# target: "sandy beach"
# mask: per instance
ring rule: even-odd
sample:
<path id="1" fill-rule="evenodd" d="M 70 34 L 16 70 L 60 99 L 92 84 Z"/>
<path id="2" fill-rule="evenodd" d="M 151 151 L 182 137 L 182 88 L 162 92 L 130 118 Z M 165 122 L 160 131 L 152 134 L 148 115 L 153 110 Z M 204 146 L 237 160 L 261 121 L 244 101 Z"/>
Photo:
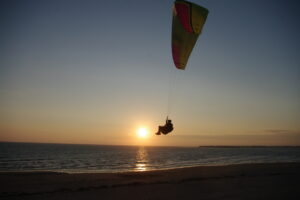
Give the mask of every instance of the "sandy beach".
<path id="1" fill-rule="evenodd" d="M 0 195 L 1 199 L 94 199 L 292 199 L 296 199 L 300 197 L 300 163 L 277 163 L 275 164 L 247 164 L 220 166 L 205 166 L 155 171 L 117 173 L 82 173 L 72 174 L 52 172 L 20 172 L 0 173 L 1 186 L 0 184 Z"/>

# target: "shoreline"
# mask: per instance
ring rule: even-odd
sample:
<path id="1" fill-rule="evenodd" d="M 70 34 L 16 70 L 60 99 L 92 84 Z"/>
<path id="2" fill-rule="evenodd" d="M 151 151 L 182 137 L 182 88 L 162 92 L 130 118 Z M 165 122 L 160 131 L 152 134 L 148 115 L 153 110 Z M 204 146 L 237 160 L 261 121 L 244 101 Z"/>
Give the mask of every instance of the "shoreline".
<path id="1" fill-rule="evenodd" d="M 254 165 L 259 164 L 257 165 L 266 164 L 285 164 L 296 163 L 300 163 L 300 162 L 294 161 L 290 161 L 292 162 L 252 162 L 236 163 L 232 163 L 224 164 L 226 163 L 220 164 L 203 164 L 186 166 L 178 167 L 173 167 L 156 169 L 142 170 L 91 170 L 71 170 L 67 169 L 57 170 L 20 170 L 4 171 L 0 171 L 0 175 L 3 174 L 10 173 L 14 174 L 15 172 L 16 174 L 23 173 L 36 173 L 43 174 L 41 173 L 46 173 L 73 174 L 110 174 L 121 173 L 142 172 L 148 172 L 169 170 L 173 170 L 187 168 L 209 167 L 221 166 L 225 166 L 246 165 Z"/>
<path id="2" fill-rule="evenodd" d="M 45 173 L 46 174 L 98 174 L 113 174 L 124 173 L 145 172 L 152 172 L 159 171 L 172 170 L 190 168 L 207 167 L 226 166 L 245 165 L 249 165 L 276 164 L 281 164 L 300 163 L 300 162 L 297 161 L 292 161 L 288 162 L 252 162 L 234 163 L 210 164 L 212 163 L 206 164 L 190 165 L 178 167 L 169 167 L 156 169 L 136 170 L 96 170 L 98 169 L 92 170 L 78 170 L 76 169 L 72 170 L 68 169 L 56 170 L 39 170 L 41 169 L 35 170 L 20 170 L 4 171 L 0 171 L 0 175 L 3 174 L 20 174 L 24 173 L 41 174 Z"/>
<path id="3" fill-rule="evenodd" d="M 168 199 L 172 197 L 172 199 L 193 199 L 198 192 L 204 188 L 207 188 L 201 192 L 205 194 L 202 199 L 208 199 L 216 195 L 213 190 L 217 191 L 220 196 L 215 199 L 223 199 L 224 194 L 236 196 L 239 200 L 241 196 L 248 195 L 258 198 L 254 195 L 259 195 L 264 194 L 266 198 L 275 199 L 290 197 L 300 197 L 300 162 L 289 162 L 287 163 L 266 163 L 244 164 L 238 164 L 218 166 L 205 166 L 189 167 L 148 171 L 108 173 L 75 173 L 41 172 L 0 172 L 0 178 L 1 182 L 0 187 L 0 197 L 4 199 L 65 199 L 67 195 L 73 199 L 99 199 L 99 195 L 104 199 L 143 199 L 143 195 L 147 194 L 144 199 Z M 249 190 L 253 191 L 249 194 Z M 229 199 L 235 199 L 234 197 Z"/>

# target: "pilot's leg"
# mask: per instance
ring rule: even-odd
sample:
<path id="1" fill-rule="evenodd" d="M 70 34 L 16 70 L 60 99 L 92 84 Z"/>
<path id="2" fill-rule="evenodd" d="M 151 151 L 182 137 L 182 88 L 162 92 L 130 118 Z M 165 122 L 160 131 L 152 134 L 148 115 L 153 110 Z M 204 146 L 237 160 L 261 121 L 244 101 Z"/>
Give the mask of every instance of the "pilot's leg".
<path id="1" fill-rule="evenodd" d="M 158 133 L 157 131 L 156 135 L 161 135 L 161 132 L 162 126 L 159 126 L 158 129 Z"/>

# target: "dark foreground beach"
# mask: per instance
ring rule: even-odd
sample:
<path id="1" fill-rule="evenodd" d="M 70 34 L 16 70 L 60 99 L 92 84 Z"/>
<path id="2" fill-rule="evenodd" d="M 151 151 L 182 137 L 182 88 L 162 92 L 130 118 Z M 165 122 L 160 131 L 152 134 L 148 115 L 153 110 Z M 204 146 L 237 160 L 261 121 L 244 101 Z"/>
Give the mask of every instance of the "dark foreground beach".
<path id="1" fill-rule="evenodd" d="M 0 173 L 1 188 L 0 199 L 67 199 L 129 199 L 168 199 L 300 199 L 300 163 L 278 163 L 276 164 L 247 164 L 220 166 L 206 166 L 176 169 L 154 171 L 138 172 L 114 173 L 93 173 L 73 174 L 50 172 L 25 172 L 19 173 L 15 172 L 5 173 Z"/>

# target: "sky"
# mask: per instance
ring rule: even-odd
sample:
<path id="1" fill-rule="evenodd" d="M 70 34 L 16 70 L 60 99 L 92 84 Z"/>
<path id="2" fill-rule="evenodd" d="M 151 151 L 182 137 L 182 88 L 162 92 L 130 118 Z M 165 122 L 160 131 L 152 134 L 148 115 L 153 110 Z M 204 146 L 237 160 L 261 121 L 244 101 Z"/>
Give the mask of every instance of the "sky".
<path id="1" fill-rule="evenodd" d="M 206 23 L 190 57 L 186 70 L 176 70 L 172 61 L 171 48 L 172 0 L 112 0 L 108 1 L 94 0 L 0 0 L 0 141 L 124 145 L 190 146 L 211 145 L 300 145 L 300 25 L 299 0 L 193 0 L 210 11 Z M 167 115 L 173 120 L 175 130 L 167 136 L 154 136 L 158 125 L 163 125 Z M 139 127 L 144 127 L 150 132 L 146 138 L 138 138 L 135 133 Z"/>

